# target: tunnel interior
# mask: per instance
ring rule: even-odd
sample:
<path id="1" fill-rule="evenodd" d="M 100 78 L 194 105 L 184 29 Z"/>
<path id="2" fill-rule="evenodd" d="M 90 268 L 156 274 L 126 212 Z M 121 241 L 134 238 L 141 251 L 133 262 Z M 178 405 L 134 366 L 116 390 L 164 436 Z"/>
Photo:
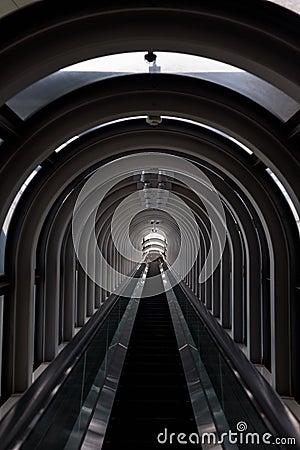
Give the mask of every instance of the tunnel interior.
<path id="1" fill-rule="evenodd" d="M 71 356 L 79 358 L 98 321 L 111 316 L 114 333 L 103 328 L 113 343 L 130 310 L 138 322 L 132 329 L 132 353 L 140 355 L 139 338 L 152 354 L 159 341 L 149 344 L 139 328 L 151 326 L 169 342 L 173 339 L 178 348 L 182 338 L 178 330 L 186 326 L 187 345 L 198 349 L 198 335 L 214 350 L 228 376 L 222 357 L 227 358 L 240 384 L 232 391 L 244 390 L 259 413 L 260 419 L 248 418 L 252 425 L 264 418 L 267 429 L 298 433 L 300 412 L 300 365 L 299 342 L 300 295 L 299 146 L 300 133 L 299 14 L 296 2 L 217 0 L 181 4 L 167 0 L 160 6 L 144 0 L 121 4 L 116 0 L 102 6 L 90 0 L 79 6 L 47 1 L 30 2 L 16 11 L 12 5 L 0 19 L 0 168 L 0 419 L 0 435 L 6 437 L 15 413 L 44 382 L 50 396 L 73 367 Z M 239 421 L 233 405 L 222 404 L 218 383 L 214 389 L 229 425 Z M 56 387 L 51 385 L 50 372 L 63 360 Z M 32 420 L 23 413 L 19 430 Z M 208 377 L 214 378 L 214 367 L 207 362 Z M 211 420 L 220 432 L 222 426 L 214 415 Z M 128 368 L 127 381 L 135 375 Z M 154 315 L 161 323 L 155 329 Z M 156 311 L 155 298 L 162 302 Z"/>

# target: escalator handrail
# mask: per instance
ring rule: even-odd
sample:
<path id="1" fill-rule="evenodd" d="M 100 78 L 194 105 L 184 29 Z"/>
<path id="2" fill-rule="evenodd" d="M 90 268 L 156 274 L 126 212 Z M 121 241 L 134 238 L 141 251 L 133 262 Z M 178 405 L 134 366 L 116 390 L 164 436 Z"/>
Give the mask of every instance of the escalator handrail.
<path id="1" fill-rule="evenodd" d="M 209 312 L 199 299 L 195 295 L 191 289 L 182 281 L 178 283 L 184 294 L 190 302 L 197 314 L 204 323 L 210 336 L 217 346 L 221 351 L 232 371 L 237 371 L 241 377 L 243 387 L 247 386 L 260 410 L 262 411 L 276 434 L 280 437 L 287 437 L 295 438 L 297 443 L 300 443 L 300 424 L 297 418 L 288 408 L 274 389 L 270 385 L 267 381 L 250 362 L 247 357 Z"/>
<path id="2" fill-rule="evenodd" d="M 125 283 L 124 288 L 119 294 L 112 293 L 101 307 L 89 320 L 43 372 L 6 414 L 0 422 L 0 435 L 1 449 L 8 449 L 23 437 L 26 429 L 34 424 L 40 416 L 40 411 L 44 411 L 49 404 L 53 399 L 55 395 L 88 347 L 91 341 L 99 329 L 104 323 L 116 303 L 129 283 Z M 133 277 L 138 276 L 142 270 L 143 264 L 137 270 L 136 267 L 128 277 Z"/>

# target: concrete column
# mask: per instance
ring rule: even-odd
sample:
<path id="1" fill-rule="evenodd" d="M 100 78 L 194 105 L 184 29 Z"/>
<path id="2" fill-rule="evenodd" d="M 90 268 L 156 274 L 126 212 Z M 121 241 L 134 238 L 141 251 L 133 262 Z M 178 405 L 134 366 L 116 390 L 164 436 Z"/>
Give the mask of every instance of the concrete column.
<path id="1" fill-rule="evenodd" d="M 65 266 L 64 287 L 64 340 L 69 341 L 73 338 L 75 329 L 74 317 L 75 315 L 75 284 L 76 280 L 75 275 L 76 266 L 72 235 L 69 231 L 65 248 L 64 261 Z"/>
<path id="2" fill-rule="evenodd" d="M 227 243 L 226 243 L 221 263 L 221 268 L 220 272 L 221 278 L 221 302 L 220 313 L 221 323 L 224 328 L 228 329 L 231 325 L 231 316 L 230 312 L 231 306 L 230 290 L 231 276 L 231 263 L 229 247 L 230 247 L 229 240 L 231 241 L 231 237 L 228 237 Z"/>
<path id="3" fill-rule="evenodd" d="M 87 276 L 79 262 L 78 266 L 77 285 L 77 326 L 81 327 L 85 324 L 87 315 L 87 304 L 86 300 L 87 296 Z"/>

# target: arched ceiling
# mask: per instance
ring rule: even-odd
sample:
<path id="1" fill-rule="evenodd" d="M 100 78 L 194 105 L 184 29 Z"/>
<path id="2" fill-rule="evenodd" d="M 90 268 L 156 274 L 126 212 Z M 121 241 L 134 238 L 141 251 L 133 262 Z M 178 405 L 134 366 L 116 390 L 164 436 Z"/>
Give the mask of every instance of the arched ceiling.
<path id="1" fill-rule="evenodd" d="M 268 0 L 292 11 L 296 13 L 300 14 L 300 5 L 298 0 Z"/>
<path id="2" fill-rule="evenodd" d="M 299 99 L 298 89 L 289 66 L 295 57 L 295 50 L 287 35 L 281 35 L 282 28 L 278 17 L 284 22 L 284 15 L 289 13 L 266 2 L 258 1 L 256 7 L 252 9 L 253 1 L 240 7 L 238 3 L 232 0 L 225 6 L 223 1 L 214 3 L 213 11 L 207 2 L 195 7 L 192 2 L 185 15 L 180 12 L 180 6 L 173 2 L 159 8 L 159 15 L 155 12 L 155 7 L 149 6 L 147 2 L 132 4 L 130 14 L 126 8 L 120 9 L 118 2 L 110 3 L 110 13 L 106 7 L 96 7 L 93 2 L 87 3 L 85 7 L 88 12 L 82 24 L 80 19 L 81 11 L 72 9 L 72 13 L 63 9 L 61 4 L 58 12 L 53 6 L 53 2 L 38 2 L 34 10 L 30 7 L 8 16 L 2 22 L 3 44 L 11 42 L 16 36 L 10 36 L 14 15 L 19 16 L 19 42 L 14 51 L 10 48 L 10 66 L 9 77 L 5 65 L 1 75 L 6 81 L 6 99 L 11 98 L 14 94 L 32 83 L 37 80 L 64 67 L 82 60 L 104 55 L 139 50 L 143 51 L 150 46 L 156 50 L 181 52 L 210 57 L 239 67 L 269 82 L 294 98 Z M 182 40 L 177 40 L 177 32 L 172 24 L 178 23 L 179 17 L 182 30 Z M 258 24 L 252 12 L 255 8 L 261 8 L 262 15 L 259 20 L 265 22 Z M 39 60 L 38 72 L 29 53 L 33 50 L 32 45 L 35 47 L 33 56 Z M 29 40 L 22 35 L 27 25 L 32 31 L 32 36 Z M 62 32 L 58 50 L 55 48 L 53 32 L 57 37 Z M 47 16 L 47 36 L 42 33 L 44 16 Z M 14 80 L 13 64 L 18 74 L 22 73 L 22 79 Z M 22 54 L 27 54 L 26 63 L 26 70 L 22 69 Z M 277 60 L 271 58 L 270 48 L 276 48 Z M 80 36 L 80 49 L 74 41 L 75 36 Z M 254 46 L 257 53 L 254 64 L 252 53 Z M 296 15 L 290 21 L 290 28 L 293 29 L 292 22 L 298 20 Z M 18 58 L 13 57 L 15 51 L 22 51 Z M 284 72 L 282 65 L 276 64 L 280 59 L 284 60 Z M 253 35 L 253 41 L 246 37 L 250 31 Z M 144 15 L 147 10 L 148 20 L 144 24 Z M 199 20 L 204 22 L 200 28 L 196 26 Z M 126 42 L 116 35 L 127 36 Z M 97 29 L 92 29 L 97 16 Z M 137 31 L 139 35 L 139 40 L 134 36 Z M 127 26 L 134 22 L 135 28 Z M 64 22 L 59 23 L 59 15 Z M 238 32 L 239 40 L 234 39 Z M 255 42 L 261 42 L 258 48 Z M 266 17 L 271 18 L 269 23 Z M 195 31 L 198 36 L 192 35 Z"/>
<path id="3" fill-rule="evenodd" d="M 30 376 L 30 357 L 25 360 L 22 355 L 28 353 L 33 338 L 25 327 L 33 309 L 35 277 L 44 275 L 44 242 L 52 242 L 53 229 L 60 240 L 71 235 L 79 192 L 90 182 L 96 208 L 92 211 L 79 210 L 80 225 L 91 222 L 93 231 L 85 236 L 84 258 L 93 247 L 91 235 L 105 256 L 113 262 L 127 259 L 135 249 L 141 251 L 141 242 L 155 224 L 166 237 L 168 258 L 173 262 L 180 255 L 176 269 L 189 272 L 188 254 L 193 252 L 196 282 L 211 248 L 222 250 L 222 227 L 216 226 L 227 221 L 227 245 L 238 250 L 246 262 L 249 278 L 247 286 L 247 311 L 260 310 L 261 274 L 267 279 L 272 316 L 270 338 L 275 343 L 272 358 L 272 372 L 278 392 L 291 395 L 291 378 L 297 380 L 299 371 L 291 363 L 298 345 L 290 351 L 291 337 L 286 331 L 293 320 L 293 333 L 298 316 L 293 314 L 299 290 L 299 232 L 296 225 L 300 213 L 299 154 L 300 120 L 300 63 L 299 16 L 268 1 L 212 0 L 163 1 L 133 0 L 127 5 L 121 0 L 113 0 L 105 3 L 88 0 L 72 6 L 66 1 L 49 0 L 36 2 L 16 0 L 1 3 L 2 11 L 19 10 L 0 19 L 0 181 L 0 224 L 12 214 L 6 241 L 5 274 L 0 279 L 9 285 L 9 304 L 22 327 L 13 335 L 14 343 L 8 347 L 16 361 L 10 360 L 15 385 L 11 391 L 26 390 Z M 96 58 L 102 63 L 115 55 L 137 53 L 140 58 L 148 51 L 157 52 L 161 62 L 161 73 L 152 64 L 144 74 L 134 70 L 119 71 L 117 65 L 112 73 L 70 71 L 71 65 Z M 223 63 L 221 72 L 175 70 L 170 72 L 163 70 L 163 57 L 192 58 L 198 67 L 210 60 L 217 66 Z M 48 275 L 52 273 L 51 258 L 59 261 L 60 255 L 54 246 L 49 251 Z M 255 339 L 257 322 L 251 318 L 248 336 Z M 167 157 L 178 158 L 170 168 L 166 162 Z M 237 267 L 243 284 L 245 266 Z M 8 211 L 19 194 L 19 200 L 14 211 Z M 39 168 L 37 173 L 24 188 L 24 182 Z M 108 188 L 103 199 L 96 190 Z M 218 199 L 220 208 L 214 207 L 214 194 Z M 120 164 L 115 171 L 110 172 L 112 164 Z M 93 183 L 99 170 L 99 185 Z M 169 198 L 174 207 L 167 209 Z M 111 286 L 105 286 L 105 291 L 112 292 Z M 208 214 L 215 214 L 211 223 Z M 85 232 L 79 227 L 80 238 Z"/>
<path id="4" fill-rule="evenodd" d="M 148 73 L 154 66 L 147 64 L 144 58 L 145 52 L 132 52 L 93 59 L 70 66 L 46 77 L 25 89 L 10 99 L 7 104 L 14 112 L 24 120 L 31 116 L 43 107 L 64 95 L 86 85 L 109 78 L 128 75 L 134 73 Z M 177 74 L 187 77 L 193 77 L 209 81 L 218 85 L 224 86 L 239 93 L 252 100 L 269 111 L 284 122 L 290 119 L 300 108 L 299 103 L 283 92 L 270 84 L 254 75 L 232 66 L 211 59 L 176 53 L 156 52 L 159 69 L 159 73 L 168 73 Z"/>
<path id="5" fill-rule="evenodd" d="M 0 7 L 0 17 L 14 12 L 19 9 L 23 8 L 29 5 L 43 0 L 2 0 Z M 279 5 L 299 14 L 300 14 L 300 6 L 298 0 L 267 0 Z"/>
<path id="6" fill-rule="evenodd" d="M 63 166 L 49 177 L 58 185 L 49 186 L 57 196 L 70 187 L 76 178 L 107 158 L 118 158 L 121 152 L 156 151 L 180 153 L 198 158 L 217 169 L 222 176 L 231 178 L 257 210 L 267 232 L 266 212 L 258 192 L 265 190 L 264 181 L 261 185 L 258 173 L 252 178 L 252 167 L 259 167 L 264 178 L 269 169 L 281 182 L 299 214 L 299 177 L 298 156 L 293 146 L 286 145 L 287 137 L 293 139 L 297 134 L 300 94 L 298 66 L 293 63 L 300 56 L 297 45 L 299 17 L 265 2 L 257 0 L 255 5 L 264 11 L 260 18 L 253 11 L 253 2 L 249 5 L 230 0 L 226 5 L 220 1 L 212 6 L 209 1 L 199 5 L 191 1 L 182 12 L 182 5 L 167 1 L 158 7 L 145 1 L 131 4 L 128 8 L 116 1 L 108 7 L 88 2 L 81 8 L 54 10 L 53 3 L 43 2 L 3 18 L 3 39 L 0 49 L 0 57 L 3 61 L 0 79 L 5 88 L 0 91 L 0 96 L 6 103 L 2 108 L 3 151 L 0 155 L 2 178 L 1 205 L 1 219 L 5 219 L 9 207 L 25 180 L 38 166 L 42 167 L 39 176 L 43 177 L 44 169 L 61 160 Z M 75 73 L 58 70 L 87 59 L 123 52 L 130 58 L 131 52 L 145 52 L 150 49 L 161 51 L 160 56 L 184 53 L 201 57 L 200 65 L 205 63 L 204 57 L 219 61 L 237 68 L 244 79 L 233 79 L 234 72 L 219 72 L 219 78 L 196 73 L 154 73 L 134 74 L 114 72 L 113 77 L 91 74 L 82 78 L 79 71 Z M 91 134 L 89 130 L 121 119 L 128 120 L 127 131 L 120 121 L 114 125 L 114 136 L 104 129 L 99 150 L 91 141 L 91 159 L 86 159 L 83 149 Z M 194 137 L 187 122 L 176 124 L 175 118 L 192 120 L 198 123 L 212 136 L 218 136 L 213 143 L 206 137 L 199 139 Z M 134 239 L 136 246 L 145 232 L 146 214 L 142 222 L 135 222 Z M 17 35 L 11 33 L 17 20 L 24 19 Z M 155 128 L 144 119 L 149 116 L 159 119 Z M 274 183 L 275 192 L 270 196 L 276 204 L 279 193 Z M 182 38 L 179 42 L 177 26 L 179 14 Z M 143 116 L 144 124 L 135 126 L 137 116 Z M 233 151 L 227 147 L 232 141 L 240 143 Z M 144 198 L 145 211 L 149 206 L 146 191 Z M 161 116 L 169 116 L 172 121 L 172 127 L 164 117 L 161 123 Z M 168 226 L 164 231 L 170 235 L 172 227 L 168 221 Z M 276 58 L 269 52 L 276 47 Z M 286 29 L 286 17 L 290 23 Z M 184 147 L 186 138 L 189 146 Z"/>

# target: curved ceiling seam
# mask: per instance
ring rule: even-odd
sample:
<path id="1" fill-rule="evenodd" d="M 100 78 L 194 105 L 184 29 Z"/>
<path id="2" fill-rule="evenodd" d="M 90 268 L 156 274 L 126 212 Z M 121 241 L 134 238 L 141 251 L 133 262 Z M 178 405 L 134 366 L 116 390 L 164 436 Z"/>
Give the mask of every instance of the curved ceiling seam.
<path id="1" fill-rule="evenodd" d="M 191 123 L 201 127 L 206 128 L 232 141 L 245 150 L 247 153 L 252 154 L 252 151 L 246 147 L 241 143 L 235 139 L 219 130 L 215 128 L 207 126 L 198 122 L 182 118 L 173 117 L 169 116 L 162 116 L 174 120 L 180 120 L 184 122 Z M 278 183 L 274 178 L 274 176 L 277 178 L 275 174 L 271 176 L 275 184 L 279 188 L 288 204 L 292 212 L 300 233 L 299 215 L 296 208 L 292 200 L 280 181 L 281 187 Z M 100 128 L 116 123 L 123 121 L 131 120 L 132 118 L 122 119 L 112 121 L 102 124 L 98 127 L 95 127 L 91 129 L 86 131 L 79 135 L 71 138 L 55 150 L 56 153 L 66 147 L 77 139 L 88 134 L 96 129 Z M 136 119 L 141 118 L 141 116 L 135 117 L 133 118 Z M 266 168 L 267 172 L 271 170 L 272 169 Z M 7 217 L 11 214 L 9 210 Z"/>
<path id="2" fill-rule="evenodd" d="M 129 10 L 130 11 L 133 13 L 139 10 L 138 9 L 137 7 L 135 10 L 133 6 L 130 10 L 130 8 L 127 8 L 126 12 L 127 14 Z M 280 17 L 279 15 L 279 11 L 277 14 L 276 9 L 276 8 L 269 7 L 266 9 L 270 9 L 270 11 L 272 11 Z M 222 10 L 222 13 L 221 18 L 225 19 L 224 18 L 224 14 L 226 18 L 226 11 Z M 156 13 L 158 14 L 162 14 L 162 9 L 156 9 Z M 248 21 L 244 20 L 245 23 L 249 24 L 249 19 L 248 17 Z M 276 30 L 279 35 L 280 28 L 277 30 Z M 188 6 L 186 9 L 185 7 L 185 12 L 188 11 Z M 264 6 L 264 9 L 266 6 L 261 3 L 261 6 Z M 112 7 L 111 12 L 113 12 L 113 4 Z M 186 13 L 181 16 L 185 17 Z M 193 9 L 194 8 L 190 8 L 191 12 Z M 230 18 L 230 14 L 227 13 L 227 14 Z M 155 11 L 155 8 L 153 8 L 151 9 Z M 124 14 L 124 10 L 120 9 L 120 11 L 122 10 Z M 291 19 L 293 18 L 291 13 Z M 180 8 L 177 10 L 180 11 Z M 242 13 L 240 10 L 239 13 Z M 198 13 L 199 15 L 199 11 L 198 9 Z M 287 80 L 286 83 L 284 84 L 287 84 Z M 30 9 L 31 8 L 27 9 L 30 10 Z M 263 29 L 263 27 L 260 28 Z"/>
<path id="3" fill-rule="evenodd" d="M 146 117 L 147 116 L 135 116 L 128 118 L 123 118 L 108 122 L 92 128 L 70 138 L 53 151 L 56 153 L 58 153 L 63 150 L 68 148 L 69 145 L 76 140 L 81 138 L 98 129 L 117 123 L 129 120 L 134 120 Z M 198 122 L 176 117 L 164 116 L 166 118 L 170 118 L 176 120 L 180 120 L 184 122 L 191 123 L 201 127 L 206 128 L 221 135 L 222 136 L 231 140 L 242 148 L 245 146 L 235 139 L 227 135 L 221 131 L 216 129 L 212 127 L 207 126 Z M 12 213 L 11 209 L 17 198 L 19 199 L 21 193 L 31 180 L 34 175 L 29 175 L 29 176 L 24 183 L 16 197 L 13 201 L 5 219 L 3 226 L 7 231 L 9 224 L 9 219 Z M 35 171 L 40 170 L 44 162 L 43 160 L 40 164 Z M 252 154 L 252 150 L 245 148 L 248 154 Z"/>
<path id="4" fill-rule="evenodd" d="M 41 79 L 18 93 L 5 103 L 24 120 L 37 113 L 42 108 L 66 94 L 96 81 L 102 81 L 111 77 L 122 77 L 138 73 L 147 73 L 145 64 L 144 70 L 134 68 L 130 69 L 130 65 L 133 58 L 138 57 L 142 60 L 146 51 L 136 53 L 132 52 L 110 55 L 83 61 L 72 66 L 65 67 Z M 193 77 L 206 80 L 212 83 L 226 87 L 252 100 L 272 113 L 284 122 L 288 120 L 300 107 L 295 101 L 277 88 L 258 77 L 248 72 L 217 60 L 189 54 L 169 52 L 156 52 L 157 56 L 172 58 L 176 61 L 173 69 L 161 70 L 160 64 L 160 72 L 167 74 L 175 73 L 188 78 Z M 125 56 L 128 58 L 127 71 L 123 73 L 118 70 L 118 61 L 115 69 L 110 68 L 108 72 L 100 69 L 102 60 L 104 66 L 106 61 L 110 59 L 119 59 Z M 207 66 L 206 71 L 202 68 L 200 72 L 196 72 L 194 68 L 189 71 L 183 69 L 179 59 L 188 58 L 203 61 L 202 65 Z M 63 83 L 67 83 L 64 77 L 70 72 L 73 67 L 73 72 L 69 76 L 72 85 L 63 90 Z M 227 76 L 232 72 L 236 72 L 239 76 L 233 84 Z M 78 74 L 84 71 L 84 67 L 88 67 L 84 73 L 86 80 L 81 81 Z M 88 68 L 94 65 L 99 64 L 95 70 L 95 75 L 86 76 L 93 72 Z M 27 104 L 35 103 L 35 110 L 29 110 Z M 217 72 L 210 71 L 209 65 L 216 65 Z M 45 89 L 42 85 L 47 85 L 47 103 L 44 99 Z M 176 64 L 180 66 L 180 70 L 175 70 Z M 75 75 L 80 83 L 75 84 Z M 281 112 L 276 110 L 280 104 Z M 249 84 L 253 85 L 253 89 L 249 89 Z M 192 68 L 197 63 L 193 61 Z M 62 71 L 65 76 L 59 76 Z M 184 62 L 186 68 L 187 61 Z M 59 91 L 57 86 L 61 86 Z M 51 92 L 54 91 L 50 99 Z"/>
<path id="5" fill-rule="evenodd" d="M 17 1 L 13 3 L 12 1 L 3 7 L 2 11 L 0 13 L 0 18 L 4 17 L 8 14 L 11 14 L 15 12 L 19 9 L 25 8 L 35 3 L 42 1 L 43 0 L 27 0 L 25 5 L 21 3 L 20 5 L 18 1 Z M 297 0 L 293 0 L 289 1 L 285 0 L 267 0 L 271 3 L 276 4 L 289 11 L 296 13 L 296 14 L 300 14 L 300 8 L 298 5 Z"/>
<path id="6" fill-rule="evenodd" d="M 279 188 L 288 204 L 291 210 L 300 233 L 300 229 L 299 216 L 292 200 L 285 189 L 282 184 L 277 178 L 275 174 L 273 174 L 272 178 L 277 187 Z M 214 132 L 218 133 L 222 136 L 231 140 L 242 148 L 244 147 L 241 143 L 222 132 L 212 127 L 207 127 L 203 124 L 193 121 L 185 119 L 175 117 L 161 116 L 168 118 L 176 120 L 181 120 L 184 122 L 191 123 L 201 127 L 207 128 Z M 117 123 L 118 121 L 114 122 L 110 122 L 106 124 L 101 125 L 100 127 L 112 124 L 113 123 Z M 249 149 L 245 147 L 245 150 L 247 153 L 252 154 L 252 153 Z M 267 172 L 271 171 L 271 169 L 267 168 L 266 169 Z M 88 133 L 89 131 L 85 132 Z"/>

